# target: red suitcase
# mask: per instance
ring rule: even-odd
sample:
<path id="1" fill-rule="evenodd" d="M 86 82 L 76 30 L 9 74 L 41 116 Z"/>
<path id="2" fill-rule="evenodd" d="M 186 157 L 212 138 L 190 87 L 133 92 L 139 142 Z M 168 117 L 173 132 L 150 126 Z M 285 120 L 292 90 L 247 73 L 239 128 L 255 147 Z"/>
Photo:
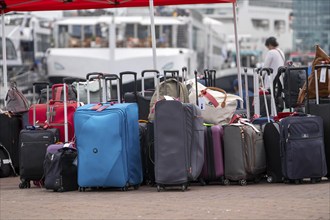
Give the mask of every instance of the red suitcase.
<path id="1" fill-rule="evenodd" d="M 60 141 L 65 143 L 65 138 L 64 131 L 65 133 L 64 122 L 64 104 L 62 100 L 56 100 L 56 97 L 61 97 L 57 94 L 61 94 L 59 91 L 63 88 L 63 84 L 56 84 L 52 86 L 52 97 L 55 97 L 55 99 L 49 101 L 49 110 L 47 110 L 47 104 L 35 104 L 30 107 L 29 112 L 29 122 L 32 126 L 35 121 L 35 125 L 44 126 L 48 126 L 52 128 L 58 128 L 60 133 Z M 72 140 L 74 136 L 74 127 L 73 116 L 79 103 L 75 101 L 69 101 L 67 104 L 68 140 Z M 36 108 L 35 120 L 34 121 L 33 108 Z M 68 95 L 66 91 L 66 96 L 68 100 Z M 68 91 L 68 86 L 65 90 Z"/>

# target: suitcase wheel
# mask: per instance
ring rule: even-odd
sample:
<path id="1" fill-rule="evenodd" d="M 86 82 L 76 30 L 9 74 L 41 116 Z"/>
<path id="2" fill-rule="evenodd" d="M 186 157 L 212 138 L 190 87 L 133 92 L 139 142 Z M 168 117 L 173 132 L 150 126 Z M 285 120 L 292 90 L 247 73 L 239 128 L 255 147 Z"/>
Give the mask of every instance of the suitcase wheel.
<path id="1" fill-rule="evenodd" d="M 53 191 L 60 192 L 64 192 L 64 189 L 65 188 L 61 187 L 56 190 Z"/>
<path id="2" fill-rule="evenodd" d="M 268 176 L 267 178 L 267 182 L 270 183 L 274 182 L 273 181 L 273 180 L 272 176 Z"/>
<path id="3" fill-rule="evenodd" d="M 181 191 L 184 192 L 187 188 L 188 190 L 188 185 L 186 184 L 182 184 L 181 187 Z"/>
<path id="4" fill-rule="evenodd" d="M 22 189 L 26 188 L 30 188 L 30 181 L 29 181 L 22 179 L 20 185 L 19 183 L 19 188 Z"/>
<path id="5" fill-rule="evenodd" d="M 244 179 L 240 180 L 239 179 L 239 183 L 242 187 L 243 186 L 247 185 L 247 181 Z"/>
<path id="6" fill-rule="evenodd" d="M 311 178 L 311 183 L 313 184 L 321 182 L 321 178 Z"/>
<path id="7" fill-rule="evenodd" d="M 86 190 L 86 188 L 84 187 L 79 187 L 78 190 L 80 192 L 85 192 Z"/>
<path id="8" fill-rule="evenodd" d="M 160 192 L 161 190 L 161 186 L 157 184 L 157 191 Z M 164 187 L 163 186 L 163 188 L 164 188 Z"/>
<path id="9" fill-rule="evenodd" d="M 224 179 L 223 182 L 224 185 L 230 185 L 230 181 L 228 179 Z"/>
<path id="10" fill-rule="evenodd" d="M 206 181 L 202 178 L 200 178 L 199 181 L 202 186 L 203 186 L 207 185 Z"/>
<path id="11" fill-rule="evenodd" d="M 135 185 L 133 186 L 134 190 L 135 190 L 139 189 L 140 185 L 138 184 L 139 185 Z"/>

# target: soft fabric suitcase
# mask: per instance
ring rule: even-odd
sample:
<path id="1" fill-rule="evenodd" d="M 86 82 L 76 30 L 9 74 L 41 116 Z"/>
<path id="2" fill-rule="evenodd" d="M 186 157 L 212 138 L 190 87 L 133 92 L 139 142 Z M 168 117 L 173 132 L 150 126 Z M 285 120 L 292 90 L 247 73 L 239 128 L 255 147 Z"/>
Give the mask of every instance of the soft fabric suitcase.
<path id="1" fill-rule="evenodd" d="M 154 166 L 154 128 L 153 123 L 149 122 L 145 123 L 139 123 L 140 137 L 141 156 L 143 172 L 143 180 L 144 184 L 149 185 L 154 185 L 155 181 Z"/>
<path id="2" fill-rule="evenodd" d="M 231 181 L 238 181 L 238 183 L 242 185 L 246 185 L 248 181 L 253 181 L 258 182 L 262 178 L 266 171 L 266 161 L 265 150 L 263 140 L 262 133 L 252 125 L 240 124 L 232 124 L 224 126 L 224 151 L 225 173 L 224 185 L 230 184 Z"/>
<path id="3" fill-rule="evenodd" d="M 317 116 L 295 116 L 293 117 L 289 117 L 283 118 L 280 122 L 280 140 L 281 154 L 282 172 L 286 180 L 298 182 L 305 178 L 310 178 L 312 182 L 318 181 L 327 174 L 324 146 L 323 121 L 321 117 Z"/>
<path id="4" fill-rule="evenodd" d="M 55 128 L 51 129 L 37 129 L 32 126 L 32 130 L 26 129 L 21 130 L 19 139 L 20 153 L 20 175 L 21 183 L 19 184 L 19 188 L 30 188 L 30 181 L 42 182 L 44 175 L 43 168 L 43 164 L 45 157 L 46 151 L 48 146 L 59 141 L 59 130 Z"/>
<path id="5" fill-rule="evenodd" d="M 172 100 L 161 100 L 156 102 L 154 126 L 155 143 L 154 147 L 155 153 L 155 181 L 157 185 L 157 190 L 159 191 L 167 186 L 171 186 L 179 185 L 183 191 L 185 191 L 190 181 L 197 179 L 202 169 L 204 160 L 204 135 L 203 120 L 201 117 L 201 111 L 196 105 L 188 103 L 181 103 L 180 101 Z"/>
<path id="6" fill-rule="evenodd" d="M 11 157 L 12 162 L 16 172 L 19 172 L 19 146 L 18 144 L 19 134 L 22 128 L 22 119 L 21 115 L 10 114 L 8 111 L 5 115 L 5 113 L 0 113 L 0 142 L 6 149 L 9 153 Z"/>
<path id="7" fill-rule="evenodd" d="M 83 191 L 88 187 L 116 187 L 126 191 L 130 185 L 137 189 L 143 180 L 141 157 L 139 138 L 138 109 L 136 103 L 114 104 L 114 105 L 105 103 L 100 105 L 91 104 L 85 105 L 78 108 L 74 116 L 76 139 L 76 145 L 78 152 L 78 181 L 79 189 Z"/>
<path id="8" fill-rule="evenodd" d="M 44 162 L 44 176 L 45 178 L 44 185 L 46 189 L 51 189 L 55 191 L 60 192 L 71 191 L 78 190 L 77 175 L 77 150 L 69 144 L 56 144 L 48 146 Z"/>
<path id="9" fill-rule="evenodd" d="M 210 182 L 217 182 L 222 183 L 224 178 L 223 143 L 223 127 L 220 125 L 214 125 L 212 126 L 205 126 L 204 135 L 204 163 L 199 179 L 203 185 Z"/>

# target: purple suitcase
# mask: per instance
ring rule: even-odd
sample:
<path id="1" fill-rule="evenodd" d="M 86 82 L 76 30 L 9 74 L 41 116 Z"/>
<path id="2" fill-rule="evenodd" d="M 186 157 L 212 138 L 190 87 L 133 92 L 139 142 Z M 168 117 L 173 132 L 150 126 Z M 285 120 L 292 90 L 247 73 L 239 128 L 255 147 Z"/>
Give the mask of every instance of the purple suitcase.
<path id="1" fill-rule="evenodd" d="M 218 182 L 223 183 L 224 172 L 223 149 L 223 127 L 220 125 L 214 125 L 212 126 L 205 126 L 205 130 L 204 132 L 205 138 L 204 159 L 204 163 L 202 171 L 199 177 L 200 182 L 204 185 L 210 182 Z"/>

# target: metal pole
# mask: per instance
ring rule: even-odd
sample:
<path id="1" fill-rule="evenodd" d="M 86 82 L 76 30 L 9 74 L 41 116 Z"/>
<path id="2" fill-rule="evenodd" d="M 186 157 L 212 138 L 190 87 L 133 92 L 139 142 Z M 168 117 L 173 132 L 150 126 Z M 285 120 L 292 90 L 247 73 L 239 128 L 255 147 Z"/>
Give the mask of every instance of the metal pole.
<path id="1" fill-rule="evenodd" d="M 239 95 L 243 100 L 242 82 L 241 75 L 241 71 L 240 54 L 240 50 L 238 41 L 237 24 L 237 19 L 236 12 L 237 6 L 235 1 L 233 4 L 234 26 L 235 37 L 236 55 L 236 60 L 238 75 L 238 83 L 239 91 Z M 243 106 L 243 101 L 240 101 L 241 109 Z"/>
<path id="2" fill-rule="evenodd" d="M 3 71 L 4 89 L 5 94 L 8 90 L 7 73 L 7 67 L 6 50 L 6 40 L 5 27 L 4 10 L 2 10 L 2 42 L 2 46 L 3 66 Z M 6 99 L 4 97 L 4 105 L 6 108 L 7 104 Z"/>
<path id="3" fill-rule="evenodd" d="M 149 0 L 149 8 L 151 24 L 151 30 L 152 44 L 153 62 L 153 69 L 157 70 L 157 62 L 156 57 L 157 59 L 156 50 L 156 38 L 155 31 L 154 14 L 154 5 L 153 0 Z M 156 87 L 156 82 L 157 78 L 155 76 L 154 81 Z"/>

